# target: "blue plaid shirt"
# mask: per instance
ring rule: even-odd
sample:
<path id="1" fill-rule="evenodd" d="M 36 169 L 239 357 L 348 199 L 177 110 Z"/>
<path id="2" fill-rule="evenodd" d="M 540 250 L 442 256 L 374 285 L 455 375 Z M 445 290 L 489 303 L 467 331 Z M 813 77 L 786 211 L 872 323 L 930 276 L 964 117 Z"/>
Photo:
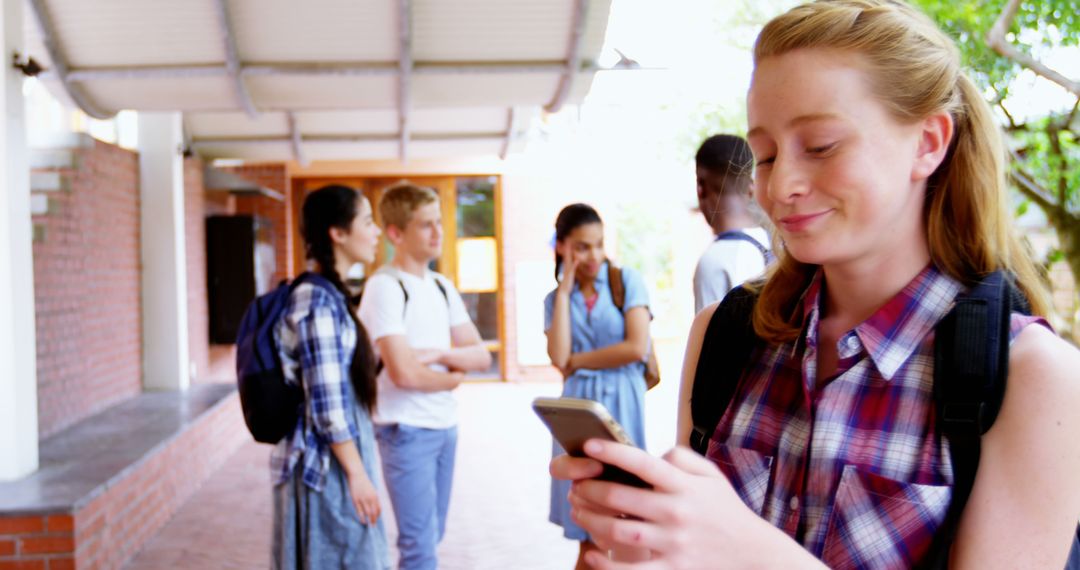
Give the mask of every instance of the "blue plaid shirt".
<path id="1" fill-rule="evenodd" d="M 354 407 L 358 405 L 350 383 L 350 367 L 357 340 L 355 323 L 349 315 L 345 297 L 339 291 L 304 282 L 292 292 L 284 314 L 274 331 L 285 376 L 286 382 L 302 386 L 305 394 L 304 415 L 298 421 L 293 433 L 278 443 L 271 456 L 272 476 L 275 484 L 281 484 L 291 476 L 298 463 L 303 462 L 303 482 L 315 491 L 321 491 L 330 465 L 330 444 L 352 440 L 359 436 L 354 419 Z"/>

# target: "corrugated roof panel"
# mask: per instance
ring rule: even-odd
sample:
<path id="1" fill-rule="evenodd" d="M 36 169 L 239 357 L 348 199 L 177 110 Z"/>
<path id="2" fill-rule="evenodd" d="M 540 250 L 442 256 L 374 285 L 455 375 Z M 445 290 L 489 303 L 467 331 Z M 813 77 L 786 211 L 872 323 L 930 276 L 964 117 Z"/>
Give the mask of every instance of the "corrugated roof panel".
<path id="1" fill-rule="evenodd" d="M 285 113 L 271 112 L 261 113 L 254 119 L 241 112 L 203 112 L 203 113 L 186 113 L 185 118 L 189 134 L 194 138 L 207 137 L 244 137 L 267 136 L 285 136 L 289 134 L 289 130 Z"/>
<path id="2" fill-rule="evenodd" d="M 588 15 L 581 43 L 581 56 L 583 61 L 595 61 L 599 56 L 604 44 L 608 21 L 610 16 L 611 0 L 589 0 Z"/>
<path id="3" fill-rule="evenodd" d="M 273 142 L 269 143 L 242 143 L 220 144 L 200 144 L 196 149 L 199 155 L 205 159 L 242 159 L 250 161 L 286 161 L 291 160 L 293 156 L 290 144 L 286 142 Z"/>
<path id="4" fill-rule="evenodd" d="M 192 110 L 214 110 L 218 111 L 236 107 L 235 98 L 227 81 L 223 78 L 205 77 L 181 79 L 123 79 L 101 80 L 79 84 L 86 95 L 99 106 L 112 110 L 133 109 L 141 111 Z"/>
<path id="5" fill-rule="evenodd" d="M 373 137 L 381 140 L 303 142 L 308 160 L 398 157 L 399 80 L 395 73 L 399 47 L 398 0 L 227 0 L 240 60 L 247 64 L 298 64 L 375 63 L 386 67 L 364 75 L 275 74 L 274 67 L 250 69 L 243 81 L 260 115 L 253 119 L 240 112 L 231 81 L 224 74 L 224 46 L 214 0 L 40 0 L 47 4 L 66 58 L 73 69 L 112 68 L 113 76 L 122 76 L 124 67 L 155 66 L 221 66 L 222 75 L 165 79 L 95 79 L 87 73 L 74 85 L 103 109 L 187 110 L 186 127 L 193 138 L 286 137 L 289 131 L 284 109 L 293 109 L 302 137 Z M 555 99 L 570 45 L 576 0 L 410 0 L 413 62 L 533 64 L 534 71 L 509 73 L 501 66 L 483 73 L 425 69 L 410 77 L 409 157 L 496 155 L 504 149 L 510 106 L 535 111 Z M 289 142 L 198 145 L 203 156 L 255 160 L 287 160 L 293 157 Z M 585 64 L 599 57 L 612 0 L 585 0 L 589 7 L 578 56 Z M 28 18 L 27 47 L 40 62 L 49 65 L 34 18 Z M 579 104 L 590 88 L 594 73 L 578 74 L 565 102 Z M 499 134 L 461 140 L 425 140 L 429 135 Z M 55 77 L 45 82 L 53 93 L 66 98 Z M 535 73 L 536 64 L 553 64 L 553 70 Z"/>
<path id="6" fill-rule="evenodd" d="M 397 108 L 397 77 L 392 76 L 252 76 L 246 78 L 246 85 L 257 107 L 274 109 L 293 108 L 300 110 L 327 109 L 374 109 Z"/>
<path id="7" fill-rule="evenodd" d="M 554 73 L 516 73 L 514 74 L 437 74 L 416 75 L 412 79 L 412 94 L 414 106 L 418 108 L 429 107 L 458 107 L 505 106 L 509 103 L 520 105 L 542 105 L 548 103 L 554 96 L 561 75 Z"/>
<path id="8" fill-rule="evenodd" d="M 418 61 L 551 61 L 565 59 L 574 0 L 557 0 L 546 2 L 531 0 L 456 0 L 452 2 L 441 0 L 415 0 L 413 8 L 413 57 Z"/>
<path id="9" fill-rule="evenodd" d="M 309 160 L 350 160 L 373 159 L 389 159 L 398 157 L 399 147 L 397 141 L 371 141 L 367 142 L 341 143 L 306 142 L 303 146 L 304 155 Z"/>
<path id="10" fill-rule="evenodd" d="M 209 63 L 224 62 L 225 56 L 212 1 L 141 0 L 137 2 L 126 0 L 44 0 L 63 54 L 72 68 L 89 67 Z"/>
<path id="11" fill-rule="evenodd" d="M 373 110 L 371 111 L 323 111 L 301 112 L 296 113 L 297 125 L 302 134 L 306 136 L 316 135 L 383 134 L 393 134 L 398 132 L 398 111 Z"/>
<path id="12" fill-rule="evenodd" d="M 358 61 L 396 61 L 398 57 L 397 0 L 307 0 L 300 2 L 293 0 L 229 0 L 240 59 L 246 62 L 286 62 L 309 61 L 337 62 Z"/>
<path id="13" fill-rule="evenodd" d="M 505 141 L 501 138 L 491 138 L 489 139 L 474 139 L 455 141 L 412 141 L 409 146 L 409 158 L 458 157 L 493 156 L 498 156 L 502 149 Z"/>
<path id="14" fill-rule="evenodd" d="M 429 109 L 417 109 L 412 111 L 411 118 L 411 129 L 414 134 L 482 133 L 495 133 L 504 131 L 508 128 L 509 114 L 508 108 L 460 108 L 451 110 Z"/>
<path id="15" fill-rule="evenodd" d="M 29 6 L 24 3 L 23 10 L 24 51 L 47 69 L 52 67 L 51 61 L 45 48 L 43 41 L 43 37 Z"/>

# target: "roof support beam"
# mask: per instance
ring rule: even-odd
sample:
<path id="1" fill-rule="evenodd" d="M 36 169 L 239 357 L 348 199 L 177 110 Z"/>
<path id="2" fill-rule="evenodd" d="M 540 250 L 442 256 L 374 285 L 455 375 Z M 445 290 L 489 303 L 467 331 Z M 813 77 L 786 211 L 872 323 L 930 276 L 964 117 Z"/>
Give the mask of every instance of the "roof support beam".
<path id="1" fill-rule="evenodd" d="M 231 81 L 234 94 L 238 106 L 251 118 L 255 118 L 258 114 L 249 93 L 244 85 L 236 42 L 232 30 L 231 20 L 225 0 L 215 0 L 214 5 L 218 21 L 219 29 L 223 41 L 226 60 L 225 67 Z"/>
<path id="2" fill-rule="evenodd" d="M 411 7 L 410 0 L 398 0 L 399 34 L 398 95 L 399 127 L 399 157 L 402 164 L 408 161 L 408 146 L 410 138 L 411 79 L 413 68 L 411 29 Z"/>
<path id="3" fill-rule="evenodd" d="M 515 114 L 515 109 L 512 105 L 508 110 L 507 117 L 507 125 L 504 142 L 499 157 L 505 160 L 508 154 L 512 139 L 514 134 Z"/>
<path id="4" fill-rule="evenodd" d="M 218 65 L 185 65 L 181 66 L 151 66 L 68 69 L 66 77 L 71 82 L 86 82 L 98 80 L 136 79 L 182 79 L 204 77 L 219 77 L 229 75 L 228 68 Z M 240 76 L 393 76 L 400 73 L 400 63 L 360 63 L 356 64 L 247 64 L 240 67 Z M 552 62 L 497 63 L 466 62 L 449 64 L 437 62 L 413 62 L 411 69 L 412 75 L 503 74 L 547 74 L 564 73 L 567 68 L 566 63 Z M 579 67 L 578 72 L 594 72 L 602 69 L 589 61 Z M 53 70 L 45 70 L 39 77 L 46 80 L 59 79 L 59 74 Z"/>
<path id="5" fill-rule="evenodd" d="M 581 62 L 581 41 L 584 34 L 585 23 L 589 4 L 588 0 L 574 0 L 575 4 L 565 69 L 561 78 L 554 98 L 545 106 L 545 110 L 551 113 L 559 111 L 567 99 L 576 77 L 580 70 Z"/>
<path id="6" fill-rule="evenodd" d="M 301 134 L 296 123 L 295 114 L 290 111 L 286 115 L 289 131 L 289 138 L 294 158 L 301 166 L 308 166 L 309 164 L 303 152 Z"/>
<path id="7" fill-rule="evenodd" d="M 190 142 L 194 147 L 223 144 L 273 144 L 292 143 L 294 139 L 290 133 L 290 136 L 221 137 L 205 137 L 195 138 Z M 399 134 L 386 134 L 352 135 L 319 135 L 302 137 L 304 143 L 348 143 L 387 142 L 400 141 Z M 506 132 L 496 132 L 416 134 L 411 136 L 411 141 L 450 142 L 454 141 L 485 140 L 501 141 L 505 139 Z"/>
<path id="8" fill-rule="evenodd" d="M 224 76 L 228 73 L 226 68 L 218 65 L 194 65 L 190 66 L 119 67 L 77 69 L 68 71 L 67 77 L 70 82 L 86 82 L 98 80 L 161 79 L 181 79 Z M 57 74 L 46 71 L 39 75 L 44 79 L 50 79 L 57 78 Z"/>
<path id="9" fill-rule="evenodd" d="M 77 87 L 73 85 L 68 76 L 69 70 L 66 59 L 61 49 L 45 4 L 45 0 L 27 0 L 42 35 L 43 42 L 52 64 L 55 75 L 71 100 L 88 115 L 97 119 L 106 119 L 112 117 L 115 113 L 99 107 Z"/>

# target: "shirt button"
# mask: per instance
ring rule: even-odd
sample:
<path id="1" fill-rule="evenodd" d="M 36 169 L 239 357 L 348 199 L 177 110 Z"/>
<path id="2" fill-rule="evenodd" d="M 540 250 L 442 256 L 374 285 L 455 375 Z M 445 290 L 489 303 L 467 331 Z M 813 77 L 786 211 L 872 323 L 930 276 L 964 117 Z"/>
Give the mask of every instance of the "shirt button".
<path id="1" fill-rule="evenodd" d="M 798 497 L 794 496 L 792 496 L 789 502 L 790 507 L 792 511 L 797 511 L 799 508 L 799 501 Z"/>
<path id="2" fill-rule="evenodd" d="M 858 337 L 852 336 L 847 339 L 847 344 L 848 348 L 853 349 L 853 350 L 858 348 L 859 344 Z"/>

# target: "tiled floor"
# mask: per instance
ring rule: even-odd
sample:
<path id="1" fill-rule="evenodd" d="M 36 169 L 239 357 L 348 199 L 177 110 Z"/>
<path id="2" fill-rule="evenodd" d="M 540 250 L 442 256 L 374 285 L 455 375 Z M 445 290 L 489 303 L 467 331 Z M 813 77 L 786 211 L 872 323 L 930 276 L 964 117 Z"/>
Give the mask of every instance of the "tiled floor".
<path id="1" fill-rule="evenodd" d="M 571 569 L 578 545 L 561 537 L 561 529 L 547 522 L 549 483 L 547 468 L 550 452 L 550 437 L 528 405 L 535 396 L 557 396 L 560 387 L 553 384 L 469 384 L 458 390 L 461 418 L 457 467 L 446 536 L 440 548 L 440 567 L 448 570 L 515 569 Z M 268 568 L 271 507 L 268 468 L 269 447 L 251 443 L 242 447 L 195 495 L 153 541 L 148 544 L 129 567 L 137 570 L 160 569 Z M 649 447 L 655 454 L 666 450 L 673 440 L 680 347 L 661 348 L 660 359 L 666 378 L 659 388 L 649 393 L 647 400 Z M 384 499 L 387 526 L 392 544 L 396 535 L 388 499 Z"/>

